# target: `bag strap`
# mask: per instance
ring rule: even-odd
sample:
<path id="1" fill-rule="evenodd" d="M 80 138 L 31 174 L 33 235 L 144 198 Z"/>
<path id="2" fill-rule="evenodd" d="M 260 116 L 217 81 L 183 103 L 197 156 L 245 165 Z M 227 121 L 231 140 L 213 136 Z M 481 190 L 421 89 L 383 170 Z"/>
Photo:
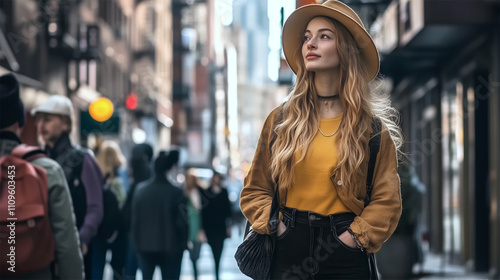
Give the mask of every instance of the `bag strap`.
<path id="1" fill-rule="evenodd" d="M 373 188 L 373 175 L 377 156 L 380 148 L 381 130 L 381 120 L 377 117 L 373 117 L 372 124 L 372 131 L 369 142 L 370 155 L 368 167 L 367 179 L 366 183 L 367 187 L 367 193 L 365 199 L 364 205 L 365 207 L 369 205 L 371 199 L 371 195 Z M 376 261 L 374 253 L 367 254 L 370 274 L 370 280 L 379 280 L 378 275 Z"/>
<path id="2" fill-rule="evenodd" d="M 373 117 L 372 124 L 371 123 L 372 128 L 372 132 L 369 141 L 370 155 L 368 166 L 367 181 L 366 180 L 367 189 L 367 193 L 365 199 L 364 205 L 365 207 L 370 203 L 371 195 L 373 188 L 373 175 L 377 156 L 379 151 L 381 138 L 381 120 L 377 117 Z"/>
<path id="3" fill-rule="evenodd" d="M 42 157 L 46 157 L 46 156 L 45 152 L 38 147 L 24 144 L 20 144 L 13 149 L 11 153 L 12 156 L 25 160 L 30 162 L 38 158 Z"/>
<path id="4" fill-rule="evenodd" d="M 280 202 L 279 195 L 279 189 L 277 184 L 277 186 L 273 198 L 270 211 L 270 216 L 269 220 L 270 232 L 271 236 L 276 236 L 279 223 L 280 222 L 279 217 L 279 207 Z"/>

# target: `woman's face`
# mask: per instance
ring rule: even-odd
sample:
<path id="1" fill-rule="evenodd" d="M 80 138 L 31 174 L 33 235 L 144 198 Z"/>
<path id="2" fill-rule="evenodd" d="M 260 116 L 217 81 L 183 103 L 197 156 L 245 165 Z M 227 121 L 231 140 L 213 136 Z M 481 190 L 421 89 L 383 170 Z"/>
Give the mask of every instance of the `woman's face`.
<path id="1" fill-rule="evenodd" d="M 316 17 L 310 21 L 303 36 L 304 41 L 302 48 L 302 55 L 305 67 L 307 71 L 315 72 L 330 71 L 337 71 L 340 61 L 337 49 L 337 43 L 336 29 L 331 21 L 324 17 Z"/>
<path id="2" fill-rule="evenodd" d="M 188 174 L 186 177 L 186 186 L 189 188 L 191 188 L 195 186 L 197 182 L 196 182 L 197 180 L 195 176 L 194 175 Z"/>

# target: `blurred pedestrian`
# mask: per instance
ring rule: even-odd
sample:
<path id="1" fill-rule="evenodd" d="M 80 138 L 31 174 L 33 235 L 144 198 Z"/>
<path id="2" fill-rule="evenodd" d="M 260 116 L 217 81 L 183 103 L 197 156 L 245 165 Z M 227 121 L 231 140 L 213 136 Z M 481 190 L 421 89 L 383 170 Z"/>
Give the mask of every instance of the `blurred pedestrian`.
<path id="1" fill-rule="evenodd" d="M 413 268 L 414 264 L 423 262 L 423 254 L 421 233 L 423 202 L 423 198 L 425 191 L 425 186 L 419 179 L 415 171 L 405 164 L 399 166 L 398 171 L 401 181 L 401 186 L 402 204 L 403 208 L 401 218 L 392 237 L 388 240 L 377 254 L 377 261 L 381 276 L 385 279 L 413 279 Z"/>
<path id="2" fill-rule="evenodd" d="M 201 188 L 198 184 L 198 178 L 193 173 L 193 169 L 188 169 L 186 172 L 186 177 L 184 189 L 188 201 L 187 208 L 187 215 L 189 219 L 189 235 L 188 248 L 191 261 L 193 266 L 194 278 L 196 280 L 198 279 L 197 261 L 200 255 L 201 246 L 203 242 L 206 242 L 206 237 L 202 227 L 201 213 L 202 205 Z"/>
<path id="3" fill-rule="evenodd" d="M 109 249 L 112 253 L 112 258 L 110 264 L 113 269 L 114 279 L 122 279 L 125 271 L 125 266 L 127 247 L 127 232 L 124 227 L 121 209 L 125 203 L 126 195 L 125 185 L 128 180 L 128 176 L 124 178 L 124 173 L 126 162 L 122 152 L 120 148 L 116 142 L 109 140 L 104 140 L 98 147 L 96 157 L 97 161 L 105 179 L 105 188 L 109 188 L 116 199 L 118 203 L 119 209 L 115 214 L 112 221 L 102 221 L 109 224 L 102 224 L 100 229 L 104 226 L 109 226 L 114 223 L 111 237 L 105 236 L 107 230 L 99 232 L 94 241 L 93 247 L 92 266 L 92 279 L 102 279 L 106 260 L 106 254 Z"/>
<path id="4" fill-rule="evenodd" d="M 100 169 L 91 151 L 87 149 L 74 144 L 70 139 L 70 134 L 72 127 L 73 107 L 69 97 L 57 95 L 52 95 L 46 102 L 31 111 L 36 119 L 37 130 L 42 139 L 45 144 L 45 150 L 48 156 L 56 161 L 60 164 L 64 171 L 71 195 L 75 217 L 84 256 L 85 273 L 88 280 L 92 275 L 90 271 L 91 263 L 90 243 L 97 232 L 103 216 L 103 177 Z"/>
<path id="5" fill-rule="evenodd" d="M 127 162 L 119 146 L 115 148 L 119 149 L 121 159 L 119 160 L 122 161 L 122 166 L 121 166 L 115 170 L 117 172 L 117 176 L 121 178 L 121 183 L 122 181 L 123 188 L 125 191 L 125 198 L 130 188 L 130 177 L 128 173 Z M 100 138 L 96 138 L 95 142 L 94 153 L 96 155 L 96 159 L 98 157 L 99 151 L 102 146 L 102 145 L 105 141 L 108 145 L 111 141 L 115 143 L 111 145 L 117 145 L 115 141 L 102 139 Z"/>
<path id="6" fill-rule="evenodd" d="M 134 196 L 137 185 L 142 182 L 150 179 L 152 175 L 151 166 L 151 162 L 153 154 L 153 149 L 151 145 L 146 143 L 136 144 L 132 149 L 129 164 L 132 180 L 129 191 L 128 190 L 125 204 L 123 208 L 123 216 L 125 228 L 128 233 L 128 239 L 125 270 L 125 279 L 135 279 L 138 266 L 137 256 L 135 251 L 130 233 L 131 218 L 132 200 Z"/>
<path id="7" fill-rule="evenodd" d="M 215 170 L 210 185 L 203 193 L 202 221 L 203 227 L 208 243 L 211 247 L 215 263 L 215 275 L 217 280 L 219 279 L 219 275 L 220 261 L 223 249 L 224 241 L 227 237 L 230 237 L 231 230 L 230 226 L 231 208 L 227 190 L 222 183 L 222 175 Z"/>
<path id="8" fill-rule="evenodd" d="M 410 251 L 412 252 L 411 259 L 412 266 L 416 263 L 423 263 L 423 255 L 421 234 L 423 203 L 423 199 L 426 189 L 425 185 L 420 180 L 414 169 L 412 169 L 408 166 L 403 164 L 398 169 L 398 173 L 401 179 L 401 192 L 403 204 L 403 209 L 400 221 L 393 235 L 407 235 L 411 236 L 411 247 Z"/>
<path id="9" fill-rule="evenodd" d="M 173 149 L 169 152 L 160 152 L 155 161 L 153 179 L 139 184 L 133 198 L 132 207 L 132 219 L 131 230 L 134 246 L 139 256 L 139 265 L 144 279 L 152 279 L 156 265 L 160 267 L 163 279 L 179 279 L 183 252 L 187 248 L 188 228 L 187 218 L 183 212 L 187 205 L 187 201 L 181 189 L 174 186 L 167 178 L 167 172 L 179 161 L 179 151 Z"/>
<path id="10" fill-rule="evenodd" d="M 250 222 L 254 231 L 261 234 L 269 234 L 268 223 L 272 199 L 275 189 L 279 187 L 282 220 L 279 224 L 277 241 L 272 263 L 271 279 L 306 279 L 370 279 L 371 273 L 367 253 L 376 252 L 395 229 L 401 213 L 401 202 L 399 182 L 397 171 L 397 148 L 401 146 L 400 130 L 394 121 L 394 113 L 388 98 L 370 90 L 369 82 L 376 76 L 379 68 L 378 52 L 373 42 L 356 13 L 342 2 L 330 0 L 321 5 L 315 4 L 298 8 L 288 18 L 283 28 L 283 48 L 286 59 L 291 68 L 297 75 L 295 85 L 287 101 L 271 112 L 264 124 L 252 165 L 245 181 L 240 204 L 243 212 Z M 373 189 L 369 205 L 364 208 L 369 154 L 369 140 L 372 129 L 372 122 L 377 120 L 381 122 L 380 149 L 374 170 Z"/>
<path id="11" fill-rule="evenodd" d="M 231 205 L 231 225 L 232 229 L 236 230 L 236 233 L 232 232 L 232 236 L 235 234 L 241 238 L 241 235 L 244 233 L 246 221 L 247 221 L 245 217 L 241 211 L 240 205 L 240 201 L 241 191 L 243 186 L 243 182 L 241 179 L 234 175 L 232 169 L 229 174 L 229 177 L 227 181 L 227 188 Z"/>
<path id="12" fill-rule="evenodd" d="M 128 181 L 128 175 L 123 179 L 123 170 L 125 170 L 126 162 L 125 158 L 119 146 L 116 142 L 109 140 L 104 140 L 99 147 L 96 157 L 97 162 L 104 176 L 106 184 L 110 186 L 112 190 L 115 194 L 121 207 L 125 204 L 126 197 L 126 193 L 125 186 Z"/>
<path id="13" fill-rule="evenodd" d="M 34 251 L 29 254 L 35 256 L 45 255 L 46 259 L 38 259 L 36 263 L 43 263 L 52 260 L 47 256 L 52 256 L 55 269 L 52 274 L 50 264 L 41 269 L 21 275 L 16 273 L 0 276 L 0 279 L 84 279 L 83 259 L 80 249 L 79 237 L 73 212 L 73 207 L 68 186 L 61 166 L 50 158 L 43 156 L 29 161 L 37 171 L 41 168 L 46 176 L 47 187 L 48 215 L 50 223 L 49 227 L 52 232 L 48 242 L 44 238 L 48 237 L 39 233 L 37 241 L 49 243 L 52 239 L 55 247 L 53 252 L 39 251 L 47 248 L 45 243 L 33 246 Z M 25 115 L 24 106 L 20 98 L 19 85 L 17 78 L 12 73 L 0 76 L 0 155 L 3 159 L 20 148 L 27 150 L 27 146 L 22 147 L 20 137 L 25 121 Z M 22 240 L 27 233 L 19 231 L 17 238 L 17 254 L 21 254 L 21 248 L 30 245 L 31 240 Z M 22 182 L 17 181 L 16 197 L 19 203 L 16 207 L 20 207 L 22 190 Z M 43 217 L 39 217 L 40 213 L 36 213 L 37 223 L 36 231 L 43 222 Z M 5 248 L 7 241 L 2 237 L 0 242 Z M 3 174 L 7 169 L 2 167 L 2 179 L 7 178 Z M 23 170 L 13 170 L 20 176 Z M 23 186 L 35 190 L 35 185 Z M 27 209 L 23 214 L 28 215 L 31 210 Z M 20 260 L 18 255 L 18 264 L 22 266 Z M 19 267 L 19 269 L 30 269 L 27 267 Z M 3 268 L 7 263 L 2 263 Z M 17 230 L 21 230 L 20 226 Z"/>

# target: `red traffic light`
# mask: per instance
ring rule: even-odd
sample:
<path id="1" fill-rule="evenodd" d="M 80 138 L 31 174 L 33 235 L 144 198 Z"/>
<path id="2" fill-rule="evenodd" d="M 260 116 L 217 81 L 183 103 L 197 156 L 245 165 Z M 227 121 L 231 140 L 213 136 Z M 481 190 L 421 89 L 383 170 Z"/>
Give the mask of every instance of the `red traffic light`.
<path id="1" fill-rule="evenodd" d="M 138 98 L 137 94 L 133 93 L 132 93 L 128 95 L 125 102 L 125 105 L 127 109 L 132 110 L 136 109 L 138 105 Z"/>

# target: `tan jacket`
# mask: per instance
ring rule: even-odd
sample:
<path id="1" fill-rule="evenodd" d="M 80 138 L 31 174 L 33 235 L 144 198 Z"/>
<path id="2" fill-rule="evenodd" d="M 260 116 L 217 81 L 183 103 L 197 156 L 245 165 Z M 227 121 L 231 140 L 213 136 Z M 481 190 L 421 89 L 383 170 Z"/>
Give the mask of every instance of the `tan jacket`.
<path id="1" fill-rule="evenodd" d="M 391 138 L 387 127 L 383 125 L 381 135 L 380 149 L 377 158 L 373 178 L 374 184 L 370 204 L 364 209 L 364 199 L 366 195 L 366 180 L 368 165 L 368 157 L 363 163 L 361 167 L 362 172 L 355 174 L 354 186 L 343 186 L 337 172 L 331 175 L 331 179 L 342 202 L 357 216 L 351 225 L 351 228 L 368 252 L 377 252 L 381 246 L 392 234 L 398 223 L 402 209 L 399 177 L 397 171 L 397 157 L 395 145 Z M 252 225 L 253 229 L 259 234 L 269 234 L 268 222 L 271 203 L 275 187 L 275 182 L 271 176 L 270 165 L 271 160 L 270 143 L 273 136 L 273 130 L 279 119 L 280 108 L 278 107 L 271 112 L 265 122 L 260 137 L 251 168 L 244 182 L 244 187 L 241 193 L 240 205 L 243 213 Z M 286 198 L 286 190 L 280 188 L 280 204 L 285 206 Z M 355 192 L 350 192 L 349 188 L 355 188 Z M 366 149 L 368 153 L 368 145 Z"/>

